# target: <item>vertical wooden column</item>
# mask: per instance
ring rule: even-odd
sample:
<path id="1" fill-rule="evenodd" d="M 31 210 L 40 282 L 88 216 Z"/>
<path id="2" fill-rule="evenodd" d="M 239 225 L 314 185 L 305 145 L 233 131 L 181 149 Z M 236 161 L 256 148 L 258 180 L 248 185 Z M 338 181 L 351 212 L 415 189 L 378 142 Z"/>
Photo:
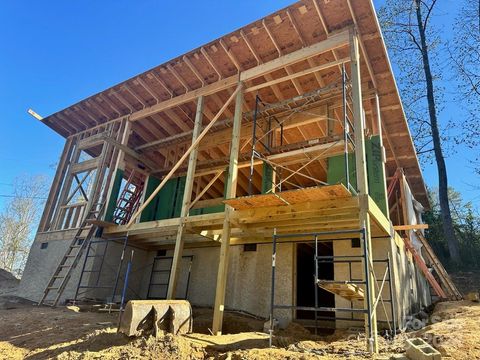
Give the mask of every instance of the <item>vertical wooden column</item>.
<path id="1" fill-rule="evenodd" d="M 117 197 L 120 189 L 121 183 L 125 169 L 125 153 L 122 149 L 118 149 L 118 155 L 114 165 L 113 172 L 113 181 L 110 182 L 105 199 L 106 199 L 106 203 L 105 220 L 110 221 L 113 219 L 107 218 L 110 214 L 112 215 L 115 210 L 117 202 Z M 127 146 L 128 142 L 131 132 L 131 122 L 127 119 L 123 130 L 122 137 L 120 141 L 121 144 Z"/>
<path id="2" fill-rule="evenodd" d="M 38 227 L 37 232 L 47 231 L 50 230 L 49 226 L 53 220 L 53 216 L 62 185 L 64 181 L 68 166 L 70 157 L 71 157 L 73 148 L 73 139 L 74 138 L 70 137 L 66 140 L 64 148 L 62 152 L 52 185 L 46 202 L 43 214 Z"/>
<path id="3" fill-rule="evenodd" d="M 353 105 L 355 144 L 355 153 L 357 186 L 359 193 L 359 198 L 360 212 L 359 217 L 360 227 L 365 226 L 366 232 L 365 241 L 361 244 L 367 248 L 368 258 L 363 260 L 368 262 L 370 272 L 364 275 L 365 280 L 369 282 L 369 290 L 364 299 L 364 307 L 372 309 L 371 323 L 366 315 L 365 319 L 365 326 L 367 337 L 367 348 L 369 351 L 378 352 L 377 331 L 377 322 L 376 311 L 373 307 L 375 296 L 375 278 L 372 273 L 371 263 L 373 265 L 370 219 L 368 204 L 368 185 L 366 161 L 364 126 L 364 114 L 362 100 L 361 78 L 360 65 L 359 40 L 355 30 L 352 30 L 350 34 L 351 66 L 351 73 Z"/>
<path id="4" fill-rule="evenodd" d="M 184 245 L 185 219 L 188 215 L 191 199 L 198 152 L 198 145 L 190 152 L 184 192 L 180 217 L 180 223 L 177 231 L 175 247 L 167 293 L 167 299 L 174 299 L 180 268 Z M 203 114 L 204 100 L 203 96 L 198 97 L 192 140 L 192 144 L 194 144 L 201 131 Z"/>
<path id="5" fill-rule="evenodd" d="M 230 235 L 231 231 L 230 216 L 233 210 L 229 205 L 225 205 L 225 215 L 221 239 L 220 255 L 219 264 L 216 287 L 214 310 L 213 319 L 212 330 L 214 334 L 221 334 L 222 328 L 227 277 L 230 245 Z M 238 174 L 238 158 L 240 139 L 240 135 L 242 116 L 243 90 L 243 84 L 240 83 L 235 102 L 235 109 L 231 144 L 229 165 L 225 198 L 227 199 L 236 197 L 236 193 Z"/>
<path id="6" fill-rule="evenodd" d="M 390 216 L 388 200 L 387 189 L 387 185 L 386 166 L 385 168 L 386 160 L 386 154 L 385 149 L 383 143 L 383 138 L 381 113 L 378 93 L 375 93 L 376 115 L 376 124 L 379 137 L 379 143 L 381 151 L 382 157 L 382 162 L 381 169 L 384 181 L 384 188 L 385 198 L 386 204 L 385 204 L 387 211 L 385 215 L 390 221 Z"/>

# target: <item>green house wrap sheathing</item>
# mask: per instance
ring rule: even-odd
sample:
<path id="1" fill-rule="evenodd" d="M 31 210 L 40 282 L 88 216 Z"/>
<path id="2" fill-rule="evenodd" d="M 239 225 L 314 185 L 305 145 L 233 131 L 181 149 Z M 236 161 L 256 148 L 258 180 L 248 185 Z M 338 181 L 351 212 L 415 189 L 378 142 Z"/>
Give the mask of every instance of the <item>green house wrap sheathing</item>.
<path id="1" fill-rule="evenodd" d="M 109 222 L 113 221 L 113 216 L 117 203 L 117 201 L 119 194 L 123 178 L 124 172 L 124 170 L 120 169 L 119 168 L 116 172 L 112 188 L 112 191 L 110 196 L 108 200 L 107 206 L 104 218 L 104 220 Z"/>
<path id="2" fill-rule="evenodd" d="M 385 182 L 386 182 L 385 176 L 383 170 L 383 158 L 379 135 L 376 135 L 367 140 L 365 144 L 366 149 L 369 192 L 370 196 L 385 215 L 388 217 Z"/>
<path id="3" fill-rule="evenodd" d="M 338 155 L 328 158 L 328 163 L 327 180 L 328 184 L 337 184 L 341 183 L 347 188 L 345 165 L 345 155 Z M 353 153 L 349 153 L 348 156 L 349 180 L 350 185 L 356 190 L 356 175 L 355 156 Z"/>
<path id="4" fill-rule="evenodd" d="M 261 192 L 262 194 L 266 194 L 267 192 L 271 192 L 271 190 L 273 186 L 273 167 L 267 163 L 263 161 L 262 174 L 262 185 Z"/>
<path id="5" fill-rule="evenodd" d="M 178 196 L 177 191 L 178 182 L 178 178 L 175 178 L 168 180 L 164 186 L 156 196 L 157 200 L 157 205 L 155 213 L 155 220 L 159 220 L 166 219 L 174 217 L 176 201 Z M 183 191 L 181 195 L 183 198 Z"/>
<path id="6" fill-rule="evenodd" d="M 385 188 L 385 178 L 382 169 L 382 151 L 380 147 L 380 140 L 378 135 L 365 139 L 365 145 L 367 165 L 367 172 L 369 191 L 370 196 L 385 215 L 388 217 Z M 327 182 L 330 184 L 337 184 L 341 183 L 347 186 L 345 172 L 345 159 L 344 155 L 340 155 L 328 158 Z M 356 189 L 356 174 L 355 155 L 351 152 L 348 156 L 349 177 L 350 185 Z"/>
<path id="7" fill-rule="evenodd" d="M 140 222 L 143 222 L 155 220 L 155 216 L 157 207 L 158 199 L 158 194 L 145 208 L 142 212 L 140 218 Z M 153 176 L 149 176 L 146 182 L 145 187 L 145 191 L 144 198 L 145 200 L 152 194 L 156 187 L 160 184 L 161 180 Z"/>
<path id="8" fill-rule="evenodd" d="M 198 215 L 207 214 L 223 212 L 225 211 L 225 204 L 221 204 L 217 205 L 203 208 L 198 208 L 190 210 L 189 215 L 193 215 L 191 216 Z M 224 184 L 224 194 L 226 191 L 226 186 L 227 182 L 226 179 L 225 179 Z M 224 172 L 226 178 L 228 175 L 228 169 Z"/>
<path id="9" fill-rule="evenodd" d="M 139 221 L 142 222 L 172 218 L 180 216 L 181 207 L 185 185 L 185 177 L 180 177 L 178 178 L 170 179 L 162 188 L 159 192 L 144 210 Z M 157 187 L 160 184 L 161 180 L 152 176 L 150 176 L 147 181 L 145 189 L 145 199 L 147 199 Z"/>

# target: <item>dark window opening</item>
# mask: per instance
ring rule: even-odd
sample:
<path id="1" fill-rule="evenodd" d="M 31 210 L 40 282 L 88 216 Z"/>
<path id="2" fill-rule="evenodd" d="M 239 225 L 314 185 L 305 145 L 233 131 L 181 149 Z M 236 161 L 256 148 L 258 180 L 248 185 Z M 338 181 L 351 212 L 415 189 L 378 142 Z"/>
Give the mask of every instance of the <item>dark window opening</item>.
<path id="1" fill-rule="evenodd" d="M 40 249 L 46 249 L 48 246 L 48 242 L 42 242 L 40 245 Z"/>
<path id="2" fill-rule="evenodd" d="M 315 285 L 314 281 L 315 269 L 314 255 L 315 255 L 315 243 L 298 243 L 297 249 L 296 300 L 296 306 L 315 307 L 315 291 L 317 291 L 319 307 L 335 307 L 335 295 Z M 317 315 L 320 322 L 319 326 L 324 327 L 325 333 L 333 333 L 336 324 L 330 324 L 330 322 L 335 321 L 335 313 L 328 311 L 318 311 Z M 326 280 L 334 280 L 334 264 L 331 262 L 319 262 L 319 267 L 318 269 L 319 279 Z M 314 326 L 315 311 L 297 310 L 296 315 L 297 319 L 308 322 L 307 328 L 309 323 Z M 318 256 L 333 256 L 333 244 L 330 242 L 318 242 Z M 318 330 L 323 332 L 323 329 Z"/>
<path id="3" fill-rule="evenodd" d="M 167 249 L 163 249 L 161 250 L 157 250 L 157 257 L 161 257 L 166 256 L 167 251 L 165 250 Z"/>
<path id="4" fill-rule="evenodd" d="M 360 248 L 361 246 L 360 240 L 359 238 L 355 238 L 351 240 L 351 247 L 354 248 Z"/>
<path id="5" fill-rule="evenodd" d="M 244 252 L 250 252 L 248 251 L 252 252 L 257 251 L 257 245 L 256 243 L 254 244 L 244 244 Z"/>

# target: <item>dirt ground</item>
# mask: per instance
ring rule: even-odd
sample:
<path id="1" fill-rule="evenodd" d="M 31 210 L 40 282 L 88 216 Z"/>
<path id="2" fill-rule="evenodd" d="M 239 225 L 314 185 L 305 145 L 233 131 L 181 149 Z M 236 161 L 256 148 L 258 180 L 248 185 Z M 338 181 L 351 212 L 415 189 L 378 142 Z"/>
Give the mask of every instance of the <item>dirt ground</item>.
<path id="1" fill-rule="evenodd" d="M 364 340 L 357 335 L 339 332 L 329 337 L 314 337 L 299 325 L 294 325 L 274 337 L 274 348 L 268 348 L 268 335 L 255 330 L 262 325 L 261 321 L 236 314 L 226 314 L 226 332 L 246 331 L 240 333 L 218 336 L 208 335 L 200 332 L 207 330 L 210 316 L 207 310 L 196 310 L 194 314 L 194 333 L 183 336 L 166 335 L 159 338 L 144 338 L 130 339 L 116 332 L 118 313 L 113 314 L 85 311 L 80 312 L 66 308 L 35 307 L 29 304 L 15 302 L 7 304 L 0 312 L 0 359 L 203 359 L 292 359 L 364 359 L 369 357 L 365 350 Z M 480 359 L 480 304 L 467 301 L 461 302 L 447 302 L 438 304 L 426 326 L 420 330 L 398 336 L 395 341 L 389 342 L 382 338 L 380 358 L 386 359 L 393 354 L 403 352 L 404 337 L 424 336 L 445 356 L 454 359 Z"/>

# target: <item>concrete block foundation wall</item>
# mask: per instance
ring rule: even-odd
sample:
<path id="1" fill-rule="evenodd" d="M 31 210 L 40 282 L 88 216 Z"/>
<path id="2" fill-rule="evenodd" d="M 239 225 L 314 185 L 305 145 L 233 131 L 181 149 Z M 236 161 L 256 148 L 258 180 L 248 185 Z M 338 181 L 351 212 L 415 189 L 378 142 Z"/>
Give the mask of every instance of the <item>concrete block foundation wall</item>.
<path id="1" fill-rule="evenodd" d="M 31 247 L 23 275 L 17 291 L 17 295 L 33 301 L 39 301 L 50 279 L 68 248 L 76 231 L 66 231 L 47 233 L 38 233 Z M 134 250 L 134 254 L 128 287 L 126 293 L 127 299 L 145 298 L 152 264 L 147 260 L 154 257 L 155 252 L 148 252 L 144 250 L 128 246 L 120 272 L 115 301 L 119 301 L 124 282 L 126 269 L 131 250 Z M 100 280 L 97 277 L 97 273 L 91 272 L 100 269 L 100 258 L 93 258 L 88 261 L 85 270 L 90 271 L 85 273 L 82 280 L 82 285 L 95 286 L 113 286 L 120 261 L 123 245 L 119 243 L 109 242 L 107 255 L 103 263 Z M 60 303 L 73 298 L 76 290 L 85 256 L 84 253 L 60 299 Z M 108 302 L 111 301 L 113 289 L 99 288 L 80 292 L 79 298 L 85 297 L 102 299 Z M 92 246 L 96 254 L 102 254 L 105 246 L 101 243 Z"/>
<path id="2" fill-rule="evenodd" d="M 242 310 L 264 318 L 269 318 L 270 306 L 272 244 L 257 244 L 256 251 L 245 251 L 243 245 L 232 246 L 227 281 L 226 309 Z M 386 259 L 389 252 L 392 263 L 393 288 L 397 322 L 399 327 L 404 327 L 409 315 L 430 304 L 430 297 L 428 283 L 409 258 L 402 243 L 384 238 L 373 239 L 374 259 Z M 52 273 L 67 249 L 73 234 L 70 230 L 62 233 L 38 234 L 32 246 L 17 295 L 36 301 L 40 299 Z M 185 249 L 184 256 L 193 256 L 191 264 L 187 299 L 194 305 L 212 307 L 214 302 L 219 254 L 219 247 L 203 247 L 205 248 Z M 133 249 L 133 265 L 130 273 L 126 299 L 147 298 L 152 268 L 157 252 L 140 249 L 133 246 L 127 246 L 114 301 L 119 301 L 123 286 L 127 262 Z M 277 247 L 275 299 L 276 304 L 296 304 L 296 243 L 279 243 Z M 124 244 L 110 242 L 98 284 L 95 272 L 85 274 L 82 283 L 92 285 L 113 285 Z M 352 247 L 351 240 L 333 241 L 333 255 L 361 255 L 361 249 Z M 61 299 L 73 298 L 81 268 L 78 265 Z M 275 310 L 275 316 L 280 322 L 280 326 L 286 326 L 295 316 L 295 312 L 290 310 Z M 348 264 L 334 264 L 334 280 L 349 280 Z M 110 301 L 112 293 L 111 289 L 90 290 L 85 296 Z M 377 309 L 378 320 L 393 319 L 389 303 L 385 302 L 385 310 L 380 302 Z M 336 327 L 363 326 L 362 321 L 354 321 L 336 320 Z M 352 264 L 352 278 L 362 279 L 362 263 Z M 374 265 L 377 279 L 381 279 L 385 272 L 385 263 L 379 263 Z M 335 307 L 350 307 L 350 302 L 339 296 L 335 296 Z M 187 275 L 180 276 L 177 296 L 182 296 L 179 289 L 186 289 Z M 387 282 L 382 292 L 384 299 L 389 299 L 389 290 Z M 99 259 L 86 268 L 90 270 L 98 269 Z M 96 244 L 98 253 L 102 253 L 104 244 Z M 363 302 L 359 301 L 354 307 L 363 309 Z M 362 320 L 363 314 L 354 314 L 354 318 Z M 183 274 L 188 273 L 188 264 L 184 264 Z M 378 328 L 387 328 L 387 324 L 380 322 Z M 167 250 L 166 256 L 173 256 L 173 250 Z M 338 313 L 342 317 L 349 317 L 350 313 Z M 45 249 L 40 248 L 42 243 L 49 243 Z"/>

